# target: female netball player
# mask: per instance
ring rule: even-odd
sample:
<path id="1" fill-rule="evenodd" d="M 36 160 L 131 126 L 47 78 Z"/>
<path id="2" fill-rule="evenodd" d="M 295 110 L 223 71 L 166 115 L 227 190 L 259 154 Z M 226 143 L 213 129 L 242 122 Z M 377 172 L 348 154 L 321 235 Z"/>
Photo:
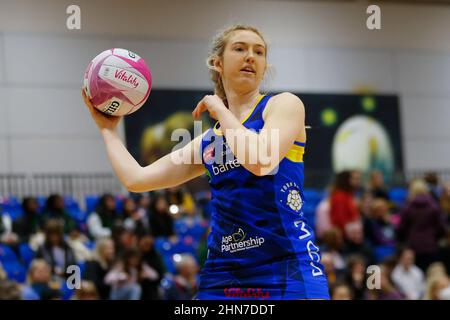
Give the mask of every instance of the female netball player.
<path id="1" fill-rule="evenodd" d="M 182 148 L 142 168 L 129 153 L 116 132 L 116 128 L 119 118 L 105 116 L 94 108 L 83 93 L 84 100 L 101 132 L 113 169 L 122 183 L 132 192 L 142 192 L 176 186 L 205 173 L 206 169 L 212 191 L 211 232 L 208 239 L 208 256 L 200 275 L 198 299 L 266 298 L 271 299 L 329 299 L 328 286 L 312 230 L 303 216 L 303 156 L 306 140 L 304 107 L 299 98 L 289 92 L 272 96 L 260 94 L 260 85 L 267 68 L 267 44 L 259 31 L 253 27 L 238 25 L 225 30 L 215 38 L 207 61 L 215 87 L 215 95 L 207 95 L 198 104 L 192 114 L 197 119 L 205 111 L 218 122 L 213 127 Z M 180 162 L 173 159 L 186 158 L 191 161 Z M 201 161 L 195 161 L 201 154 Z"/>

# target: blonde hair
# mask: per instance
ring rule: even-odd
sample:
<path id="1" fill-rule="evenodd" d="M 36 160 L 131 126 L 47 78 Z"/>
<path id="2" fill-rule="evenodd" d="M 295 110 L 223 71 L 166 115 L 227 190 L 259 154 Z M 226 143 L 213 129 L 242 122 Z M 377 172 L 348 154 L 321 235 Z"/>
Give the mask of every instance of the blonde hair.
<path id="1" fill-rule="evenodd" d="M 426 183 L 423 179 L 414 179 L 410 184 L 409 188 L 408 197 L 411 200 L 415 198 L 416 196 L 421 195 L 429 195 L 429 189 Z"/>
<path id="2" fill-rule="evenodd" d="M 33 280 L 34 273 L 38 267 L 44 267 L 48 269 L 49 277 L 51 277 L 51 267 L 47 262 L 46 260 L 39 258 L 33 260 L 29 268 L 27 278 L 28 283 L 34 283 L 34 278 Z"/>
<path id="3" fill-rule="evenodd" d="M 215 94 L 219 96 L 223 101 L 227 107 L 228 105 L 227 99 L 223 84 L 220 73 L 215 69 L 214 65 L 214 61 L 218 58 L 222 58 L 227 43 L 231 35 L 236 31 L 251 31 L 258 35 L 263 41 L 266 47 L 266 57 L 267 55 L 268 46 L 264 37 L 260 31 L 255 27 L 247 25 L 241 24 L 237 24 L 229 27 L 219 32 L 213 39 L 210 51 L 207 58 L 206 62 L 207 66 L 210 71 L 210 76 L 215 85 Z M 267 65 L 266 68 L 270 66 Z"/>
<path id="4" fill-rule="evenodd" d="M 99 263 L 103 268 L 107 268 L 108 267 L 108 263 L 103 257 L 102 253 L 105 247 L 110 244 L 114 246 L 114 243 L 112 239 L 108 237 L 103 237 L 98 240 L 96 244 L 93 256 L 93 259 Z"/>

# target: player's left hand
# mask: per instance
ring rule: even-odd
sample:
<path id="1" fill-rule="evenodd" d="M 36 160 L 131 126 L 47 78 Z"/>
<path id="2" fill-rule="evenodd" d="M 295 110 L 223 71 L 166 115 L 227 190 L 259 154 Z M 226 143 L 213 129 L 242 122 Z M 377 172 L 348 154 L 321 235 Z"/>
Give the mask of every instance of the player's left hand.
<path id="1" fill-rule="evenodd" d="M 201 113 L 205 111 L 208 111 L 212 119 L 218 120 L 218 115 L 222 109 L 227 109 L 222 100 L 219 96 L 215 95 L 206 95 L 197 105 L 195 109 L 193 110 L 192 114 L 195 119 L 201 118 L 200 117 Z"/>

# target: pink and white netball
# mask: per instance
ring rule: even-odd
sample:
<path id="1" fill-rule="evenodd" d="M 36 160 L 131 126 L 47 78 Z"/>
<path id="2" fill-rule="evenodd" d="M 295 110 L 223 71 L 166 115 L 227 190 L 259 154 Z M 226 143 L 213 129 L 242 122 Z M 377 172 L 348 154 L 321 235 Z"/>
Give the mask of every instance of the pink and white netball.
<path id="1" fill-rule="evenodd" d="M 96 56 L 90 63 L 87 68 L 84 77 L 83 88 L 95 107 L 106 114 L 116 116 L 121 116 L 133 113 L 139 109 L 145 102 L 150 94 L 152 82 L 151 73 L 144 60 L 136 54 L 126 49 L 114 48 L 105 51 Z"/>

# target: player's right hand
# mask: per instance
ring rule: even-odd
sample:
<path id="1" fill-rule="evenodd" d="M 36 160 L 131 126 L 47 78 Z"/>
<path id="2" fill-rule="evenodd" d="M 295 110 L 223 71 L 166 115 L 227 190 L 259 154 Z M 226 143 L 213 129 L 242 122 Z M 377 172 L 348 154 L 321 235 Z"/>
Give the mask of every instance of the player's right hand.
<path id="1" fill-rule="evenodd" d="M 95 108 L 92 104 L 90 100 L 87 96 L 85 92 L 86 91 L 82 89 L 82 94 L 83 100 L 89 111 L 97 126 L 100 130 L 103 129 L 115 130 L 118 124 L 122 117 L 115 116 L 111 116 L 103 113 Z"/>

